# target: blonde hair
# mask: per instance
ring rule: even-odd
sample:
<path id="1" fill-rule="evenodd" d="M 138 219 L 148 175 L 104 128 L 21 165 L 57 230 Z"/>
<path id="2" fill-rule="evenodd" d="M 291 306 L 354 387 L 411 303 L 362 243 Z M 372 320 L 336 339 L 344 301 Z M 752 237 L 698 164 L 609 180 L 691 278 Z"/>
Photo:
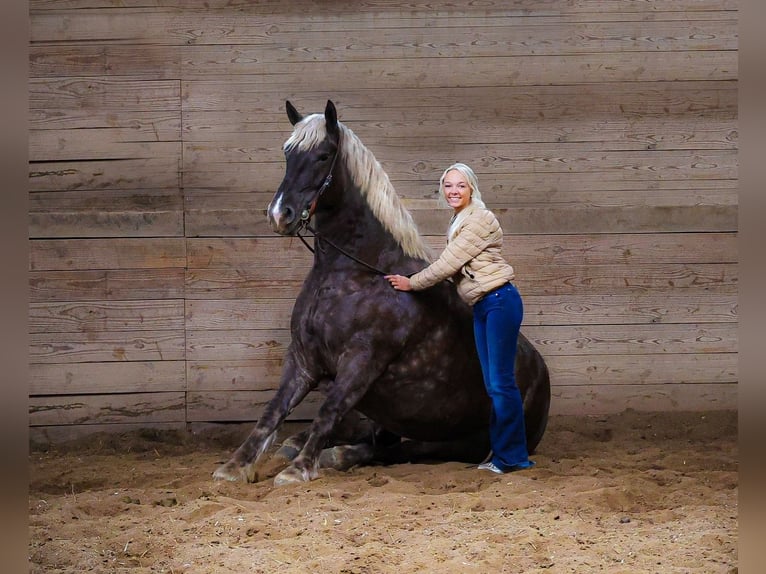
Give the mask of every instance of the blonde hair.
<path id="1" fill-rule="evenodd" d="M 451 165 L 445 169 L 440 178 L 439 185 L 439 194 L 440 200 L 444 205 L 448 205 L 444 193 L 444 179 L 449 172 L 455 170 L 463 175 L 471 189 L 471 193 L 469 207 L 487 208 L 485 204 L 482 200 L 477 177 L 474 171 L 467 164 L 457 162 Z M 451 219 L 447 234 L 448 240 L 451 240 L 459 226 L 471 210 L 471 209 L 464 208 Z"/>

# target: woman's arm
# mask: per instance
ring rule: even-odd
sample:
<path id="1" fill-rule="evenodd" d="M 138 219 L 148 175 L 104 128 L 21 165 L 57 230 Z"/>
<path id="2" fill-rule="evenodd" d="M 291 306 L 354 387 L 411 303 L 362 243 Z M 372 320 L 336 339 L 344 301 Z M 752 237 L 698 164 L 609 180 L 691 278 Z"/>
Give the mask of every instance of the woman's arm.
<path id="1" fill-rule="evenodd" d="M 400 275 L 389 275 L 385 277 L 395 289 L 404 291 L 415 290 L 422 290 L 432 286 L 459 273 L 462 267 L 484 250 L 491 242 L 492 229 L 486 222 L 496 221 L 494 217 L 489 211 L 472 214 L 466 219 L 465 224 L 448 244 L 437 260 L 424 269 L 408 278 Z M 489 218 L 484 215 L 489 213 Z"/>

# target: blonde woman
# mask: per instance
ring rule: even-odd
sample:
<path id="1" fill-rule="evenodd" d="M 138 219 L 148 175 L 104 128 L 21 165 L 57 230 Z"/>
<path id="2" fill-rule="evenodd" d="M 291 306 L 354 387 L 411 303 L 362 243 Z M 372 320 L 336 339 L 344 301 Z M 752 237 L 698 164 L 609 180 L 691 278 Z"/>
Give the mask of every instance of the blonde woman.
<path id="1" fill-rule="evenodd" d="M 517 342 L 523 315 L 523 304 L 519 293 L 512 282 L 515 276 L 513 267 L 501 256 L 503 234 L 498 220 L 481 199 L 477 178 L 470 166 L 457 162 L 445 170 L 440 179 L 440 195 L 454 211 L 447 233 L 448 243 L 439 258 L 423 270 L 410 276 L 390 275 L 385 277 L 395 289 L 403 291 L 417 291 L 426 289 L 450 277 L 456 282 L 459 296 L 473 307 L 474 335 L 486 389 L 492 403 L 490 430 L 492 453 L 478 468 L 500 474 L 530 467 L 534 464 L 529 458 L 526 443 L 522 398 L 515 379 L 514 367 Z"/>

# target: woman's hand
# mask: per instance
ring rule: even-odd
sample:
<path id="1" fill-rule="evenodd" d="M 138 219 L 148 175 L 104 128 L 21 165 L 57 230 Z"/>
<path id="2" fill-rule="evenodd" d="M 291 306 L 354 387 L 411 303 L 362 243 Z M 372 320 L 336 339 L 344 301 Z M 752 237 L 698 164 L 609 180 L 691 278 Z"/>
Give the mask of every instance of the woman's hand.
<path id="1" fill-rule="evenodd" d="M 391 284 L 394 289 L 402 291 L 411 291 L 411 286 L 410 281 L 408 277 L 400 275 L 387 275 L 384 277 Z"/>

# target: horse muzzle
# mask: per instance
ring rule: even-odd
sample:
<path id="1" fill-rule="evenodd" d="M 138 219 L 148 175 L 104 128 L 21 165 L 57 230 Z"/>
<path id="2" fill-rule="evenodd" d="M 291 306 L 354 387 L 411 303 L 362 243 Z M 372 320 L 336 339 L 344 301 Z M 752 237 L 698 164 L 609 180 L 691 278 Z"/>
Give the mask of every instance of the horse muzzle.
<path id="1" fill-rule="evenodd" d="M 302 226 L 308 222 L 313 214 L 314 207 L 313 203 L 299 209 L 292 206 L 284 204 L 278 199 L 271 202 L 267 210 L 267 218 L 273 231 L 282 235 L 294 235 L 299 231 Z"/>
<path id="2" fill-rule="evenodd" d="M 298 228 L 300 220 L 296 218 L 292 210 L 288 210 L 283 213 L 273 214 L 270 212 L 268 215 L 268 219 L 271 229 L 276 233 L 283 235 L 293 235 Z"/>

